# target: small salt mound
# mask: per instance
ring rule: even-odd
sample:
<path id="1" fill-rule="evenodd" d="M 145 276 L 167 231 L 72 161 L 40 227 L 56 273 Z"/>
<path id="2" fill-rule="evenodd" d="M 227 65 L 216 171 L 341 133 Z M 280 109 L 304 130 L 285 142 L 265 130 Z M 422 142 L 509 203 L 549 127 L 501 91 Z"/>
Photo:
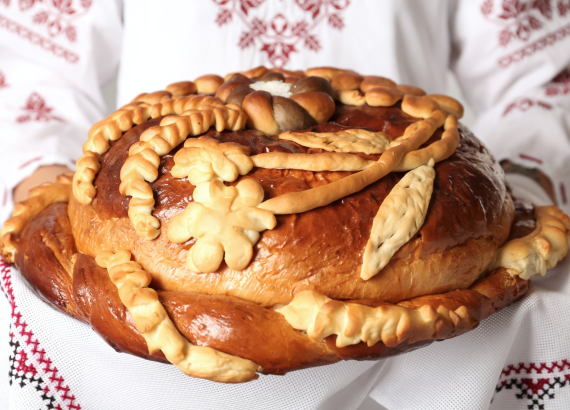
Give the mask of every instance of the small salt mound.
<path id="1" fill-rule="evenodd" d="M 288 98 L 293 94 L 290 92 L 291 84 L 286 83 L 281 81 L 269 81 L 267 82 L 259 81 L 252 84 L 250 84 L 250 88 L 256 91 L 265 91 L 269 93 L 274 96 L 279 96 L 283 97 Z"/>

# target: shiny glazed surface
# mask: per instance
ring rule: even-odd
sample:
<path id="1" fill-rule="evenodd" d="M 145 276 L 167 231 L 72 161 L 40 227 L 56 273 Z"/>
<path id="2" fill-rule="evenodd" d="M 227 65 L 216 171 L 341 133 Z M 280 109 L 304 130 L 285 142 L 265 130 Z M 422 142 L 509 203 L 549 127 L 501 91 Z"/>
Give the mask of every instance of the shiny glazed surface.
<path id="1" fill-rule="evenodd" d="M 315 289 L 334 299 L 368 299 L 394 303 L 414 297 L 469 287 L 482 273 L 500 245 L 507 239 L 513 218 L 513 204 L 506 190 L 501 168 L 484 147 L 465 127 L 460 127 L 461 142 L 455 154 L 435 166 L 436 174 L 434 190 L 425 222 L 418 234 L 395 254 L 388 266 L 368 282 L 359 278 L 363 253 L 377 209 L 404 173 L 392 173 L 362 191 L 324 207 L 300 214 L 277 216 L 277 227 L 270 231 L 264 231 L 254 250 L 253 260 L 244 271 L 233 271 L 223 264 L 218 271 L 210 274 L 196 274 L 185 268 L 186 253 L 195 240 L 178 245 L 168 242 L 166 231 L 173 216 L 183 211 L 192 198 L 193 186 L 185 179 L 174 179 L 170 174 L 176 150 L 161 158 L 159 177 L 152 185 L 156 202 L 154 214 L 161 222 L 161 235 L 151 242 L 137 237 L 127 216 L 129 198 L 119 193 L 119 173 L 130 147 L 144 130 L 161 120 L 155 119 L 126 132 L 102 158 L 102 168 L 95 181 L 98 193 L 91 206 L 84 206 L 71 199 L 69 213 L 78 250 L 92 256 L 103 250 L 129 249 L 141 265 L 153 275 L 153 288 L 230 295 L 269 306 L 289 302 L 298 289 Z M 330 123 L 312 127 L 315 131 L 329 131 L 360 126 L 396 137 L 403 134 L 405 127 L 417 120 L 404 114 L 399 108 L 339 106 Z M 255 178 L 263 187 L 267 199 L 289 192 L 305 190 L 332 182 L 350 174 L 346 172 L 313 172 L 293 170 L 273 170 L 254 168 L 245 178 Z M 250 130 L 218 133 L 211 129 L 207 135 L 225 142 L 231 141 L 248 146 L 253 154 L 272 151 L 293 152 L 320 152 Z M 440 130 L 431 141 L 440 137 Z"/>

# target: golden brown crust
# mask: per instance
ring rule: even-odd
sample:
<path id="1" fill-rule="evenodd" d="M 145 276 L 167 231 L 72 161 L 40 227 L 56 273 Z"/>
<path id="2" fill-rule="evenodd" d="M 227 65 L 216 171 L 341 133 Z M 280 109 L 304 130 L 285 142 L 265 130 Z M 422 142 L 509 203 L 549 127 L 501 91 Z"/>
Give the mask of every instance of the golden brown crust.
<path id="1" fill-rule="evenodd" d="M 292 95 L 290 98 L 306 110 L 309 115 L 318 123 L 326 122 L 333 114 L 335 110 L 335 104 L 331 96 L 327 93 L 316 91 L 311 91 Z"/>
<path id="2" fill-rule="evenodd" d="M 73 257 L 77 253 L 67 213 L 67 203 L 59 202 L 48 206 L 28 223 L 22 233 L 18 247 L 25 252 L 17 252 L 15 263 L 37 294 L 44 300 L 56 308 L 85 322 L 86 318 L 76 303 L 73 297 Z"/>
<path id="3" fill-rule="evenodd" d="M 242 107 L 248 116 L 248 127 L 259 130 L 268 135 L 273 135 L 279 133 L 279 126 L 273 115 L 273 98 L 267 91 L 254 91 L 246 96 L 243 102 Z"/>
<path id="4" fill-rule="evenodd" d="M 197 92 L 197 87 L 195 83 L 190 81 L 183 81 L 170 84 L 166 87 L 166 91 L 168 91 L 171 95 L 175 97 L 180 96 L 187 96 L 193 94 Z"/>
<path id="5" fill-rule="evenodd" d="M 261 66 L 242 73 L 227 75 L 225 85 L 221 77 L 212 75 L 203 76 L 196 80 L 201 90 L 194 82 L 186 81 L 170 84 L 166 90 L 140 94 L 132 102 L 93 126 L 89 133 L 89 138 L 84 147 L 84 155 L 79 159 L 74 182 L 74 195 L 82 204 L 88 205 L 96 194 L 92 182 L 99 169 L 99 156 L 108 150 L 110 141 L 118 140 L 124 131 L 151 118 L 172 114 L 179 114 L 190 109 L 200 109 L 200 105 L 223 106 L 217 102 L 242 106 L 249 116 L 248 126 L 268 134 L 308 128 L 313 125 L 326 122 L 335 111 L 334 98 L 345 104 L 357 106 L 392 106 L 403 98 L 402 111 L 416 117 L 427 118 L 441 106 L 442 110 L 460 119 L 463 114 L 463 106 L 453 98 L 436 94 L 426 97 L 424 91 L 416 87 L 396 84 L 390 80 L 381 77 L 369 76 L 364 77 L 351 70 L 344 70 L 328 67 L 309 69 L 304 77 L 303 73 L 271 69 Z M 153 210 L 149 199 L 136 198 L 133 209 L 139 209 L 134 215 L 144 215 L 145 222 L 136 221 L 140 234 L 152 239 L 157 232 L 157 223 L 146 215 Z M 280 84 L 274 96 L 258 86 L 267 82 Z M 218 99 L 188 97 L 198 91 L 202 93 L 208 91 L 215 92 Z"/>
<path id="6" fill-rule="evenodd" d="M 555 206 L 544 206 L 535 208 L 537 218 L 536 229 L 527 236 L 508 242 L 499 250 L 489 268 L 491 269 L 506 268 L 512 276 L 519 276 L 524 279 L 529 279 L 535 275 L 545 276 L 547 270 L 553 267 L 567 255 L 570 238 L 570 217 Z"/>
<path id="7" fill-rule="evenodd" d="M 436 176 L 433 196 L 425 222 L 418 235 L 401 249 L 381 274 L 364 284 L 359 277 L 361 260 L 348 255 L 361 254 L 368 239 L 372 220 L 384 198 L 400 178 L 400 174 L 390 173 L 379 182 L 339 203 L 301 214 L 277 216 L 277 228 L 265 232 L 254 248 L 252 263 L 243 271 L 232 271 L 224 265 L 216 273 L 195 275 L 188 272 L 185 265 L 186 252 L 194 241 L 176 246 L 163 235 L 148 244 L 134 237 L 125 210 L 127 198 L 116 193 L 117 185 L 116 174 L 125 160 L 129 146 L 136 141 L 141 131 L 128 133 L 103 157 L 103 167 L 95 182 L 103 194 L 89 207 L 83 207 L 72 200 L 70 207 L 78 246 L 81 251 L 93 255 L 104 250 L 128 248 L 136 255 L 136 259 L 152 274 L 157 288 L 230 294 L 267 305 L 289 302 L 293 298 L 292 290 L 314 288 L 334 299 L 366 298 L 395 302 L 430 292 L 428 288 L 438 292 L 467 287 L 475 281 L 494 255 L 495 250 L 506 240 L 512 219 L 512 204 L 504 187 L 500 168 L 467 130 L 461 129 L 462 143 L 455 154 L 435 166 Z M 329 172 L 285 171 L 254 168 L 245 178 L 255 178 L 263 187 L 269 199 L 291 192 L 303 191 L 339 180 L 351 174 L 346 172 Z M 157 200 L 154 214 L 167 229 L 171 219 L 185 209 L 192 197 L 193 186 L 170 176 L 174 153 L 161 158 L 158 180 L 151 184 Z M 260 135 L 252 131 L 218 133 L 211 131 L 206 134 L 223 142 L 235 142 L 249 147 L 252 155 L 272 150 L 288 153 L 303 153 L 309 150 L 294 143 Z M 389 112 L 396 126 L 407 119 L 406 115 L 380 107 L 368 107 L 362 111 L 342 110 L 337 113 L 349 124 L 356 118 L 368 127 L 397 134 L 398 129 L 378 119 Z M 462 204 L 475 201 L 474 195 L 482 199 L 481 207 L 466 207 Z M 347 128 L 327 123 L 316 128 L 320 130 Z M 260 282 L 256 288 L 248 288 L 242 284 L 251 280 Z M 425 281 L 419 280 L 413 272 L 425 272 Z M 332 262 L 340 259 L 347 261 L 339 266 Z M 256 274 L 263 264 L 266 274 Z M 318 243 L 327 243 L 328 247 L 320 247 Z M 432 274 L 439 282 L 432 282 Z"/>
<path id="8" fill-rule="evenodd" d="M 253 379 L 258 363 L 272 374 L 347 358 L 360 360 L 392 355 L 427 344 L 430 340 L 454 337 L 475 328 L 481 320 L 526 293 L 528 282 L 516 268 L 524 265 L 541 274 L 567 253 L 570 219 L 555 209 L 537 209 L 536 232 L 524 239 L 516 239 L 531 226 L 518 217 L 513 226 L 513 205 L 498 164 L 471 134 L 456 122 L 463 109 L 456 100 L 384 79 L 328 67 L 292 72 L 260 67 L 222 79 L 214 76 L 169 85 L 166 90 L 140 95 L 92 129 L 78 168 L 67 213 L 64 205 L 52 205 L 27 224 L 26 239 L 16 244 L 26 277 L 44 298 L 72 316 L 91 323 L 113 346 L 153 360 L 164 360 L 164 356 L 148 354 L 160 349 L 187 374 L 231 383 Z M 362 150 L 363 139 L 350 133 L 382 136 L 381 146 Z M 497 257 L 499 269 L 483 273 L 508 237 L 512 240 Z M 292 130 L 298 137 L 286 140 L 270 134 Z M 38 262 L 53 266 L 53 274 L 41 275 Z M 74 246 L 108 268 L 108 275 Z M 534 252 L 540 263 L 519 261 Z M 516 260 L 505 263 L 502 254 L 517 254 Z M 190 94 L 203 91 L 216 92 L 217 97 Z M 248 113 L 250 130 L 243 130 Z M 263 340 L 264 348 L 251 348 Z M 92 316 L 105 317 L 109 325 Z M 252 331 L 251 318 L 258 322 Z"/>
<path id="9" fill-rule="evenodd" d="M 223 78 L 217 75 L 205 75 L 193 80 L 196 85 L 198 95 L 199 94 L 212 94 L 216 93 L 219 88 L 224 82 Z"/>
<path id="10" fill-rule="evenodd" d="M 240 383 L 254 380 L 258 377 L 256 373 L 258 366 L 252 361 L 224 353 L 207 346 L 195 346 L 180 334 L 172 322 L 158 298 L 156 291 L 149 287 L 151 276 L 141 268 L 139 264 L 130 260 L 131 254 L 127 251 L 121 250 L 115 253 L 111 252 L 104 252 L 97 255 L 96 262 L 99 266 L 107 268 L 110 279 L 117 287 L 120 300 L 127 308 L 133 317 L 136 328 L 144 338 L 148 346 L 149 354 L 161 350 L 169 361 L 187 375 L 225 383 Z"/>
<path id="11" fill-rule="evenodd" d="M 433 325 L 431 335 L 422 323 L 406 322 L 396 329 L 395 339 L 387 334 L 383 335 L 391 346 L 399 339 L 403 342 L 389 348 L 380 341 L 371 346 L 361 343 L 338 347 L 338 340 L 334 335 L 322 340 L 314 340 L 292 328 L 280 313 L 231 296 L 165 291 L 158 291 L 158 297 L 179 331 L 192 343 L 201 346 L 208 346 L 231 355 L 243 357 L 259 364 L 265 373 L 280 374 L 296 369 L 333 363 L 339 360 L 366 360 L 386 357 L 427 345 L 430 340 L 454 337 L 477 326 L 479 321 L 523 296 L 527 291 L 529 281 L 513 277 L 504 269 L 498 269 L 465 290 L 427 296 L 400 302 L 395 306 L 367 300 L 354 300 L 349 303 L 353 308 L 352 314 L 369 309 L 381 309 L 389 314 L 398 311 L 413 315 L 420 310 Z M 149 355 L 146 343 L 135 327 L 133 320 L 121 301 L 116 286 L 112 283 L 106 270 L 97 266 L 91 257 L 75 253 L 69 245 L 63 245 L 70 252 L 62 252 L 59 259 L 53 256 L 58 252 L 52 245 L 43 247 L 46 251 L 35 254 L 44 268 L 43 275 L 30 274 L 31 265 L 21 265 L 25 277 L 46 301 L 57 305 L 72 316 L 88 322 L 115 349 L 153 360 L 166 361 L 160 352 Z M 41 236 L 58 236 L 58 242 L 70 244 L 73 240 L 67 227 L 65 204 L 55 204 L 45 210 L 29 224 L 19 245 L 22 255 L 37 247 L 37 240 L 42 241 Z M 75 258 L 72 290 L 70 284 L 71 276 L 62 268 L 62 264 L 68 264 Z M 70 303 L 62 304 L 60 295 L 52 291 L 58 289 L 64 292 L 68 300 L 73 299 L 76 309 L 69 309 Z M 63 277 L 67 284 L 60 287 L 57 277 Z M 46 283 L 58 284 L 51 288 Z M 357 315 L 355 321 L 363 319 Z"/>
<path id="12" fill-rule="evenodd" d="M 364 92 L 366 92 L 371 89 L 379 87 L 395 88 L 397 85 L 395 82 L 387 78 L 378 76 L 364 76 L 364 79 L 360 85 L 360 89 Z"/>
<path id="13" fill-rule="evenodd" d="M 68 173 L 58 176 L 55 183 L 45 183 L 37 187 L 30 190 L 28 199 L 15 205 L 12 217 L 5 221 L 0 232 L 0 251 L 3 259 L 9 263 L 14 263 L 18 240 L 23 230 L 30 220 L 51 204 L 59 202 L 68 202 L 71 191 L 72 173 Z"/>

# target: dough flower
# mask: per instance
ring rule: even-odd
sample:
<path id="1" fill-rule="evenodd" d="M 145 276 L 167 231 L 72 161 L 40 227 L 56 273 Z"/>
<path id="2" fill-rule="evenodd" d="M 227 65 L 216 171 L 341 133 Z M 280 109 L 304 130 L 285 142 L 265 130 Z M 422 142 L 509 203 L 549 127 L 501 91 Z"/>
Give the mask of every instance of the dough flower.
<path id="1" fill-rule="evenodd" d="M 190 183 L 194 185 L 204 182 L 209 182 L 214 179 L 231 182 L 236 180 L 239 175 L 245 175 L 253 168 L 253 164 L 249 156 L 249 149 L 241 145 L 234 143 L 221 143 L 215 139 L 208 137 L 201 137 L 197 139 L 188 139 L 181 150 L 177 152 L 174 158 L 175 164 L 170 173 L 175 177 L 180 178 L 188 176 Z"/>
<path id="2" fill-rule="evenodd" d="M 252 247 L 259 239 L 261 231 L 274 228 L 276 224 L 275 216 L 269 211 L 255 207 L 263 201 L 264 193 L 263 189 L 258 182 L 252 179 L 245 179 L 233 187 L 226 187 L 221 180 L 215 180 L 198 184 L 193 194 L 194 202 L 190 203 L 184 212 L 177 215 L 173 218 L 167 232 L 169 240 L 175 243 L 182 243 L 193 237 L 198 239 L 187 254 L 187 267 L 194 272 L 213 272 L 218 269 L 223 258 L 231 269 L 238 270 L 244 269 L 251 260 L 253 253 Z"/>

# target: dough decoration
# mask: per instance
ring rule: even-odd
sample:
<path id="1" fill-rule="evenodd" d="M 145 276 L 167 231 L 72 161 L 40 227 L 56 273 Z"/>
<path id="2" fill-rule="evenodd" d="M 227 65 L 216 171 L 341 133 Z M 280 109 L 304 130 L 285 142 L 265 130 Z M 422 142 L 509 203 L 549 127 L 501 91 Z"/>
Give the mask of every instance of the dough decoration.
<path id="1" fill-rule="evenodd" d="M 399 172 L 410 170 L 426 164 L 433 158 L 436 163 L 440 162 L 448 158 L 454 153 L 460 142 L 457 119 L 453 115 L 449 115 L 445 118 L 444 127 L 444 131 L 440 140 L 436 141 L 425 148 L 408 152 L 401 161 L 393 170 Z"/>
<path id="2" fill-rule="evenodd" d="M 409 344 L 420 340 L 444 338 L 452 332 L 463 326 L 470 327 L 468 314 L 464 306 L 451 310 L 441 304 L 437 309 L 430 305 L 425 305 L 415 309 L 394 305 L 383 305 L 375 308 L 364 305 L 333 300 L 318 292 L 311 290 L 306 290 L 297 293 L 291 303 L 275 310 L 283 315 L 293 328 L 306 332 L 309 337 L 314 340 L 321 340 L 331 335 L 336 335 L 336 347 L 344 347 L 364 342 L 370 347 L 380 341 L 389 347 L 394 347 L 405 341 Z"/>
<path id="3" fill-rule="evenodd" d="M 155 290 L 148 287 L 152 279 L 151 275 L 142 269 L 139 264 L 131 260 L 131 253 L 126 250 L 120 250 L 116 253 L 108 252 L 101 252 L 96 257 L 96 263 L 100 266 L 107 269 L 112 282 L 117 286 L 119 297 L 132 316 L 136 327 L 147 343 L 150 355 L 160 349 L 169 361 L 187 375 L 227 383 L 239 383 L 256 379 L 258 366 L 250 360 L 244 359 L 221 352 L 209 347 L 197 346 L 192 344 L 178 332 L 161 303 Z"/>
<path id="4" fill-rule="evenodd" d="M 253 167 L 253 163 L 249 156 L 250 152 L 248 148 L 235 143 L 221 143 L 213 138 L 205 137 L 201 137 L 196 139 L 189 139 L 185 141 L 184 147 L 177 152 L 174 157 L 175 166 L 171 169 L 171 173 L 174 177 L 182 178 L 187 176 L 190 183 L 196 186 L 203 182 L 209 182 L 215 179 L 219 179 L 223 181 L 232 182 L 236 180 L 239 175 L 246 175 Z"/>
<path id="5" fill-rule="evenodd" d="M 342 131 L 316 133 L 318 132 L 287 132 L 279 134 L 279 139 L 294 141 L 300 145 L 311 148 L 319 148 L 331 152 L 353 153 L 380 154 L 384 152 L 392 146 L 397 145 L 388 135 L 382 132 L 375 132 L 362 129 L 350 129 Z"/>
<path id="6" fill-rule="evenodd" d="M 261 203 L 264 195 L 259 195 L 258 210 L 267 212 L 266 221 L 258 226 L 258 231 L 232 226 L 218 226 L 216 234 L 202 234 L 192 215 L 204 213 L 204 209 L 191 206 L 169 228 L 168 237 L 182 242 L 197 236 L 199 240 L 188 254 L 188 267 L 195 272 L 211 272 L 218 269 L 225 251 L 227 264 L 234 269 L 243 269 L 251 259 L 252 247 L 260 237 L 258 232 L 273 224 L 267 215 L 282 214 L 305 212 L 328 204 L 360 190 L 392 171 L 411 170 L 426 164 L 433 158 L 437 163 L 453 153 L 459 141 L 455 115 L 462 115 L 462 107 L 455 99 L 440 95 L 426 96 L 424 91 L 415 87 L 398 85 L 382 77 L 364 77 L 350 70 L 319 68 L 307 70 L 305 78 L 299 73 L 259 68 L 230 76 L 224 84 L 218 76 L 204 76 L 193 82 L 180 82 L 169 85 L 166 91 L 138 95 L 132 102 L 92 128 L 73 182 L 73 193 L 83 205 L 90 203 L 96 192 L 92 182 L 100 167 L 99 156 L 108 150 L 110 141 L 118 139 L 124 131 L 151 118 L 167 115 L 158 126 L 151 127 L 142 133 L 139 142 L 130 147 L 128 158 L 121 170 L 120 192 L 131 197 L 128 214 L 138 235 L 151 241 L 160 234 L 160 222 L 153 216 L 154 198 L 150 183 L 157 179 L 160 156 L 168 153 L 188 137 L 203 134 L 213 125 L 219 133 L 225 129 L 238 130 L 247 125 L 270 134 L 283 131 L 278 138 L 293 141 L 306 147 L 322 149 L 329 152 L 320 154 L 287 154 L 276 152 L 259 154 L 250 158 L 248 148 L 232 143 L 221 143 L 214 139 L 205 137 L 186 141 L 184 147 L 175 156 L 171 175 L 181 178 L 187 176 L 192 184 L 198 186 L 209 182 L 207 191 L 204 187 L 195 190 L 198 197 L 206 191 L 223 198 L 222 191 L 233 190 L 214 180 L 233 182 L 241 175 L 246 175 L 254 166 L 272 169 L 299 169 L 311 171 L 360 171 L 336 182 L 305 191 L 286 194 Z M 298 132 L 294 131 L 328 120 L 333 113 L 335 105 L 330 96 L 334 96 L 342 102 L 356 105 L 391 106 L 402 99 L 401 109 L 409 115 L 424 119 L 409 126 L 402 137 L 393 140 L 385 134 L 361 129 L 351 129 L 332 133 Z M 362 271 L 363 278 L 369 278 L 379 271 L 402 244 L 402 240 L 375 243 L 378 249 L 374 252 L 371 238 Z M 442 139 L 421 150 L 416 151 L 438 128 L 445 124 Z M 349 153 L 382 154 L 377 163 Z M 216 97 L 189 95 L 200 91 L 216 89 Z M 236 232 L 249 239 L 248 244 L 237 245 Z M 246 249 L 240 260 L 231 252 L 234 248 Z M 382 237 L 383 227 L 373 231 L 376 238 Z M 232 205 L 224 205 L 224 216 Z M 237 186 L 252 186 L 252 181 Z M 221 231 L 230 236 L 222 239 Z M 226 216 L 214 220 L 226 221 Z M 204 193 L 203 201 L 210 201 Z"/>
<path id="7" fill-rule="evenodd" d="M 131 197 L 128 216 L 138 236 L 151 240 L 160 234 L 160 222 L 152 214 L 155 202 L 150 183 L 157 179 L 160 157 L 185 143 L 174 157 L 173 177 L 187 177 L 194 186 L 193 202 L 171 220 L 166 233 L 170 242 L 181 243 L 196 239 L 187 254 L 186 267 L 197 274 L 217 272 L 223 260 L 232 270 L 244 270 L 250 262 L 261 232 L 277 226 L 275 215 L 305 212 L 324 206 L 365 188 L 393 171 L 409 171 L 383 201 L 374 220 L 361 267 L 361 278 L 367 280 L 378 274 L 389 262 L 394 253 L 419 231 L 424 221 L 433 188 L 434 164 L 451 156 L 459 145 L 458 119 L 464 114 L 461 104 L 448 96 L 428 95 L 421 88 L 397 84 L 383 77 L 363 76 L 353 71 L 326 67 L 309 69 L 305 73 L 260 67 L 224 78 L 212 75 L 168 85 L 166 90 L 142 94 L 91 129 L 74 177 L 64 176 L 55 183 L 33 189 L 29 199 L 18 205 L 0 232 L 0 246 L 4 259 L 10 262 L 28 255 L 16 250 L 19 236 L 24 232 L 19 246 L 26 249 L 27 237 L 38 232 L 22 231 L 27 223 L 51 203 L 68 201 L 71 191 L 80 204 L 72 203 L 69 208 L 85 210 L 97 194 L 93 182 L 101 166 L 99 157 L 127 130 L 150 119 L 165 116 L 158 125 L 143 131 L 139 142 L 132 145 L 120 173 L 120 192 Z M 506 243 L 498 252 L 487 273 L 468 288 L 437 295 L 428 295 L 379 306 L 373 301 L 338 302 L 314 290 L 298 291 L 290 303 L 276 309 L 294 329 L 302 331 L 295 335 L 313 343 L 334 335 L 338 349 L 363 342 L 370 346 L 383 342 L 382 350 L 354 355 L 359 358 L 388 356 L 399 343 L 454 337 L 476 327 L 480 320 L 525 294 L 530 276 L 543 274 L 567 254 L 570 235 L 570 218 L 554 207 L 536 207 L 537 229 L 530 235 Z M 192 345 L 173 324 L 179 312 L 166 312 L 155 291 L 149 287 L 152 279 L 125 249 L 116 253 L 96 251 L 96 263 L 106 268 L 123 304 L 127 307 L 151 354 L 160 349 L 168 360 L 188 375 L 229 383 L 254 380 L 262 369 L 254 362 L 208 347 Z M 393 140 L 382 133 L 353 128 L 335 133 L 296 132 L 329 120 L 335 111 L 334 98 L 348 105 L 391 106 L 400 102 L 403 113 L 421 119 L 406 128 L 404 135 Z M 246 176 L 255 167 L 272 169 L 298 169 L 312 171 L 350 171 L 355 173 L 331 183 L 301 192 L 292 192 L 264 201 L 264 191 L 259 182 Z M 187 140 L 215 127 L 217 131 L 245 129 L 246 124 L 251 128 L 327 152 L 314 154 L 267 152 L 250 157 L 250 148 L 205 137 Z M 354 353 L 335 351 L 329 339 L 307 364 L 323 363 L 324 351 L 336 361 Z M 442 138 L 420 149 L 442 125 Z M 264 307 L 244 301 L 240 313 Z M 365 160 L 355 153 L 380 154 L 378 161 Z M 244 176 L 235 186 L 226 186 L 224 182 L 233 182 Z M 211 295 L 213 301 L 227 296 Z"/>
<path id="8" fill-rule="evenodd" d="M 361 171 L 375 164 L 377 161 L 366 160 L 356 155 L 339 153 L 318 153 L 314 154 L 294 153 L 271 152 L 256 155 L 249 157 L 255 167 L 270 169 L 294 169 L 318 172 L 323 171 Z"/>
<path id="9" fill-rule="evenodd" d="M 362 171 L 351 175 L 332 183 L 305 191 L 288 193 L 268 200 L 260 204 L 260 208 L 269 210 L 274 214 L 288 214 L 305 212 L 331 203 L 359 191 L 383 177 L 396 168 L 403 158 L 410 152 L 416 149 L 430 138 L 438 127 L 443 125 L 447 117 L 443 111 L 435 110 L 429 118 L 413 124 L 406 129 L 404 136 L 399 139 L 399 144 L 392 147 L 383 153 L 376 163 Z"/>
<path id="10" fill-rule="evenodd" d="M 537 227 L 534 232 L 522 238 L 507 242 L 497 253 L 489 268 L 491 270 L 502 267 L 507 269 L 511 275 L 520 277 L 524 279 L 529 279 L 534 276 L 544 276 L 547 270 L 553 267 L 567 255 L 570 236 L 570 218 L 555 206 L 536 207 Z"/>
<path id="11" fill-rule="evenodd" d="M 433 158 L 427 165 L 423 165 L 408 173 L 400 180 L 383 201 L 373 221 L 371 233 L 364 252 L 362 269 L 360 275 L 363 280 L 368 280 L 380 272 L 388 263 L 394 254 L 417 233 L 423 224 L 427 211 L 433 189 L 435 175 Z"/>
<path id="12" fill-rule="evenodd" d="M 29 221 L 50 205 L 59 202 L 68 202 L 71 193 L 72 173 L 65 173 L 58 176 L 55 183 L 47 182 L 30 190 L 28 199 L 15 204 L 12 217 L 5 221 L 0 232 L 0 252 L 3 259 L 8 263 L 14 263 L 17 242 L 23 230 Z"/>
<path id="13" fill-rule="evenodd" d="M 140 137 L 140 142 L 132 145 L 129 151 L 129 157 L 121 170 L 121 178 L 120 193 L 131 196 L 129 208 L 129 216 L 138 235 L 149 240 L 156 238 L 160 233 L 160 223 L 152 214 L 154 207 L 154 200 L 150 186 L 147 182 L 153 182 L 158 176 L 159 157 L 168 153 L 181 143 L 185 141 L 188 136 L 197 136 L 207 131 L 211 126 L 215 126 L 216 130 L 221 131 L 228 129 L 235 131 L 244 128 L 247 117 L 241 108 L 232 104 L 225 106 L 219 101 L 215 106 L 209 105 L 203 105 L 196 109 L 187 110 L 176 116 L 168 116 L 162 119 L 159 126 L 151 127 L 144 131 Z"/>
<path id="14" fill-rule="evenodd" d="M 215 179 L 210 182 L 203 182 L 196 187 L 193 195 L 194 201 L 189 204 L 184 212 L 177 215 L 173 218 L 167 232 L 169 241 L 176 243 L 181 243 L 193 238 L 199 239 L 190 249 L 187 256 L 187 268 L 196 273 L 202 272 L 211 273 L 218 269 L 223 259 L 232 270 L 243 270 L 249 263 L 253 254 L 252 246 L 259 240 L 261 231 L 274 228 L 276 224 L 275 216 L 270 212 L 255 207 L 263 200 L 264 192 L 260 184 L 252 179 L 244 179 L 234 187 L 225 186 L 222 181 Z"/>

